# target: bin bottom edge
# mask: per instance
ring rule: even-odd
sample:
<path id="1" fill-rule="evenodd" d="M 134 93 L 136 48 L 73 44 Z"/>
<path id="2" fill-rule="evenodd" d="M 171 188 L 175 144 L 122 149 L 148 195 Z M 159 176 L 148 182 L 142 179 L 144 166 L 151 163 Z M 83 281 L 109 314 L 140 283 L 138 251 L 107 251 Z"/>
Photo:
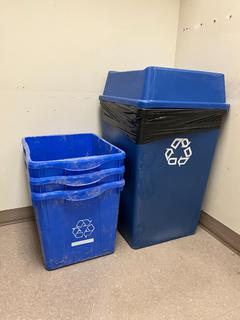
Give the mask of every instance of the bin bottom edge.
<path id="1" fill-rule="evenodd" d="M 53 271 L 53 270 L 61 268 L 66 267 L 79 263 L 94 259 L 109 255 L 114 253 L 115 249 L 113 250 L 112 250 L 105 252 L 102 254 L 91 257 L 84 259 L 80 259 L 76 261 L 67 263 L 60 263 L 52 264 L 44 263 L 44 266 L 47 271 Z"/>

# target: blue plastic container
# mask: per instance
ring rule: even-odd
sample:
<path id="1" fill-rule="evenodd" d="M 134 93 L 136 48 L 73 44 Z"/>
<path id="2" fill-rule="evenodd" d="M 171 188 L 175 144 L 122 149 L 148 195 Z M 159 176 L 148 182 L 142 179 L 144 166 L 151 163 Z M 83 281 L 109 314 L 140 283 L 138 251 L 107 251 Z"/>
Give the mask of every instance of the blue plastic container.
<path id="1" fill-rule="evenodd" d="M 45 193 L 32 193 L 32 198 L 40 239 L 44 262 L 46 269 L 51 270 L 78 262 L 112 253 L 115 247 L 115 242 L 120 192 L 124 185 L 124 180 L 108 183 L 97 186 L 76 191 L 57 191 Z"/>
<path id="2" fill-rule="evenodd" d="M 110 182 L 118 181 L 122 179 L 125 169 L 123 165 L 122 167 L 107 169 L 99 171 L 77 175 L 69 176 L 54 176 L 39 178 L 35 178 L 29 177 L 30 188 L 32 192 L 47 192 L 63 190 L 77 190 L 85 188 L 89 186 L 93 187 L 102 184 Z"/>
<path id="3" fill-rule="evenodd" d="M 125 175 L 126 185 L 121 197 L 119 220 L 119 230 L 132 248 L 140 248 L 173 239 L 193 234 L 198 224 L 202 201 L 219 133 L 219 129 L 204 130 L 191 133 L 165 136 L 156 141 L 144 144 L 138 144 L 131 140 L 125 132 L 103 120 L 102 127 L 103 137 L 126 152 L 126 171 Z M 225 96 L 224 75 L 215 73 L 181 70 L 151 67 L 144 70 L 128 72 L 109 72 L 104 92 L 100 100 L 129 105 L 147 109 L 147 108 L 222 109 L 228 110 L 229 106 L 225 102 Z M 182 159 L 187 156 L 187 161 Z"/>
<path id="4" fill-rule="evenodd" d="M 71 135 L 57 135 L 47 136 L 27 137 L 23 139 L 23 145 L 25 153 L 26 161 L 30 177 L 41 177 L 59 176 L 81 174 L 89 173 L 101 170 L 123 166 L 125 154 L 124 152 L 106 141 L 93 134 L 73 134 Z"/>

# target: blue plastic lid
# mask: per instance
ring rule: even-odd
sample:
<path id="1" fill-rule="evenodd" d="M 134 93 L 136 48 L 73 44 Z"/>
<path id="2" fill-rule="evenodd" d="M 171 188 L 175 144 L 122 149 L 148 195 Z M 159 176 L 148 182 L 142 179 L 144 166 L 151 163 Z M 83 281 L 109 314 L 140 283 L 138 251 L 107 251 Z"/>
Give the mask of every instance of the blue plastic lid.
<path id="1" fill-rule="evenodd" d="M 99 98 L 104 101 L 108 101 L 135 106 L 142 108 L 207 108 L 228 109 L 229 105 L 225 103 L 225 88 L 224 75 L 220 73 L 197 71 L 178 69 L 155 67 L 149 67 L 143 70 L 120 72 L 109 71 L 103 94 Z"/>

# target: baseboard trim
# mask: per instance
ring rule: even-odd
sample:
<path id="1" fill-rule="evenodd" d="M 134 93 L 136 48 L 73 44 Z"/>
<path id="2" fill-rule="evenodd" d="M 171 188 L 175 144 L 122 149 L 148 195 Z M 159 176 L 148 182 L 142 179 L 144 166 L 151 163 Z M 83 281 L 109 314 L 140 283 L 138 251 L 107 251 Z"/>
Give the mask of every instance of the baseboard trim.
<path id="1" fill-rule="evenodd" d="M 34 217 L 33 210 L 32 206 L 28 206 L 30 207 L 25 207 L 13 209 L 8 210 L 0 211 L 0 226 L 11 224 L 12 224 L 33 220 Z"/>
<path id="2" fill-rule="evenodd" d="M 235 252 L 240 254 L 240 235 L 235 232 L 217 220 L 206 213 L 202 210 L 200 220 L 200 225 L 207 231 Z M 27 207 L 19 208 L 2 211 L 0 211 L 0 226 L 11 224 L 19 223 L 32 220 L 34 219 L 33 206 L 29 206 Z"/>
<path id="3" fill-rule="evenodd" d="M 240 254 L 240 235 L 235 232 L 217 220 L 206 213 L 206 212 L 202 211 L 201 214 L 200 221 L 200 225 L 207 231 L 212 235 L 219 240 L 236 253 Z"/>

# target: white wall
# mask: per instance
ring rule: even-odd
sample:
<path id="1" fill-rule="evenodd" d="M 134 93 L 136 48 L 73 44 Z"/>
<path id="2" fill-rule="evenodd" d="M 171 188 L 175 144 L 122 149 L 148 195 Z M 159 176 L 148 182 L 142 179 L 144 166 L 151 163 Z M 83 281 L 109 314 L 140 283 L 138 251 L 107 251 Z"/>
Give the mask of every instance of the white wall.
<path id="1" fill-rule="evenodd" d="M 0 211 L 30 205 L 26 184 L 21 144 L 22 136 L 59 133 L 86 132 L 98 132 L 98 96 L 102 91 L 106 75 L 108 70 L 123 70 L 144 68 L 149 65 L 174 66 L 174 59 L 177 31 L 179 8 L 179 0 L 86 0 L 41 0 L 0 0 L 0 106 L 1 110 L 0 141 L 1 148 L 0 155 L 1 162 L 0 171 Z"/>
<path id="2" fill-rule="evenodd" d="M 221 72 L 225 73 L 226 83 L 227 102 L 231 104 L 231 110 L 225 124 L 223 132 L 220 139 L 203 207 L 206 212 L 236 232 L 240 233 L 240 216 L 239 212 L 240 204 L 240 150 L 239 146 L 240 128 L 240 28 L 240 0 L 182 0 L 181 5 L 179 27 L 176 54 L 176 66 L 182 68 L 188 68 Z"/>

